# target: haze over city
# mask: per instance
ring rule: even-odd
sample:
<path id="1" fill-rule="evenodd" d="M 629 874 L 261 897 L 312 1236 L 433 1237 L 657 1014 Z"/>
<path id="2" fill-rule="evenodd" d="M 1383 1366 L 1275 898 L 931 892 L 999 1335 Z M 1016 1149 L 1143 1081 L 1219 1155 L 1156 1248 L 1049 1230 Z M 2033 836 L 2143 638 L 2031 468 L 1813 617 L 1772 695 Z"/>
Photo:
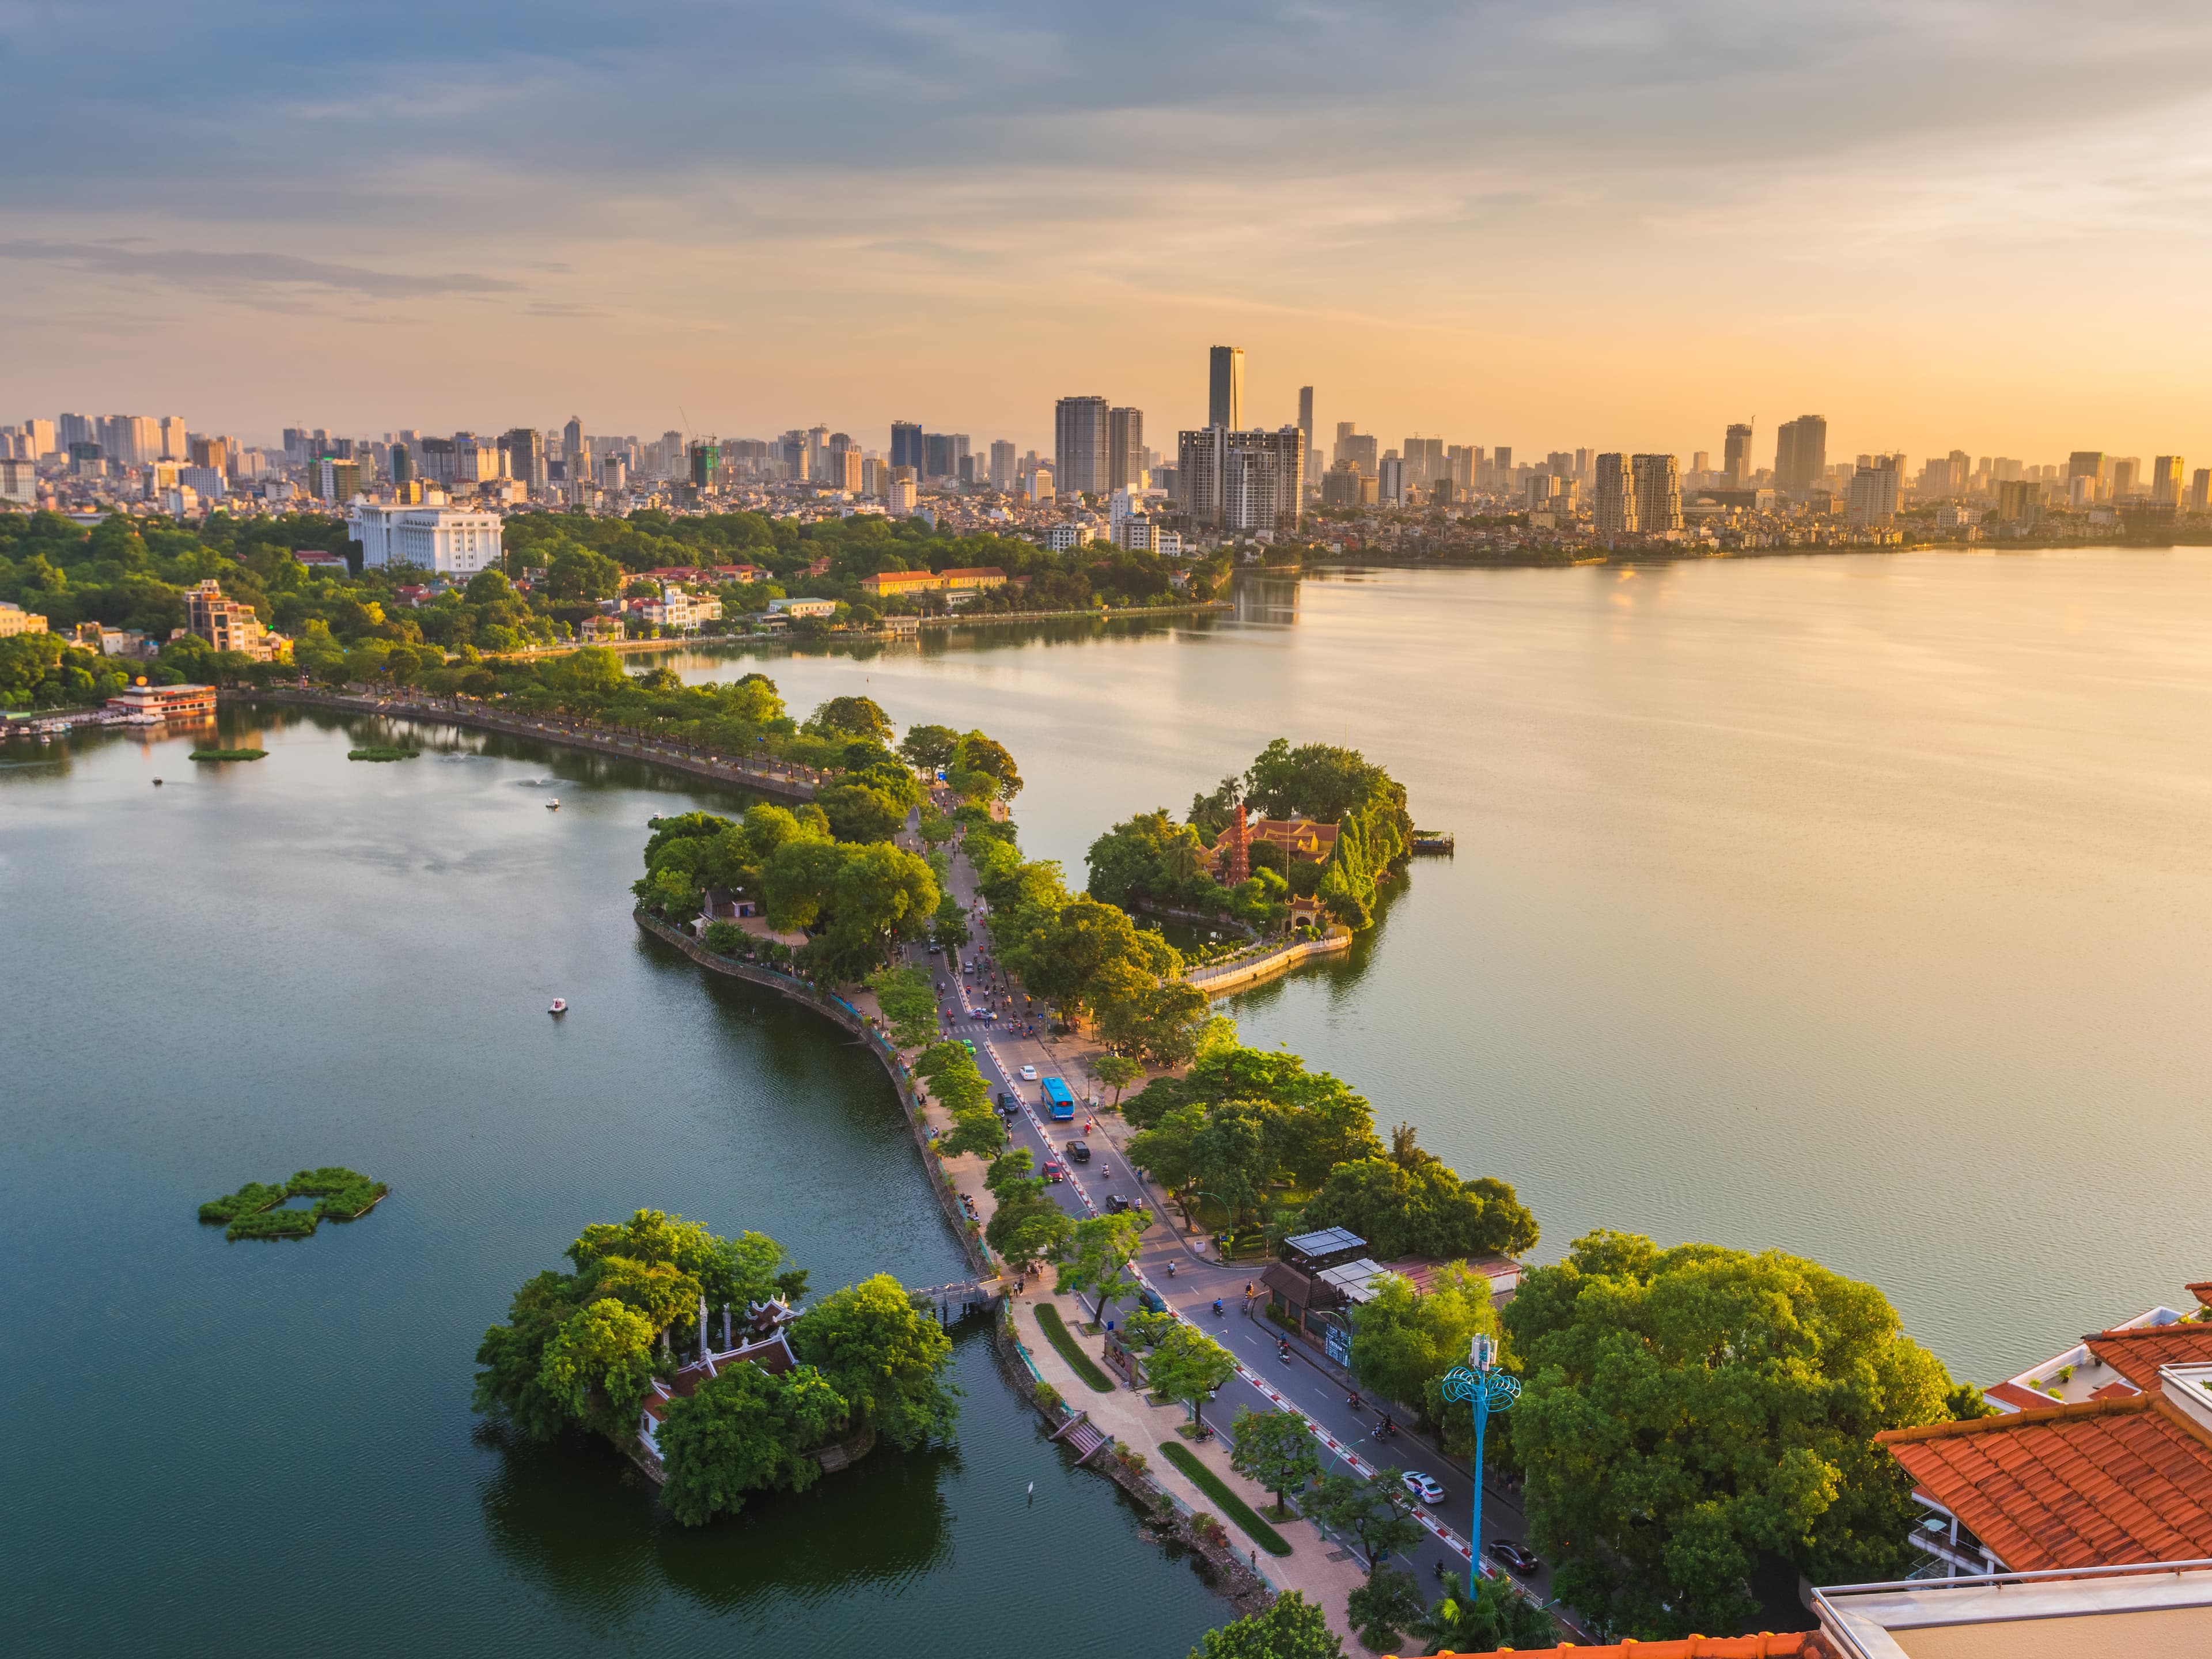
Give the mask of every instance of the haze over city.
<path id="1" fill-rule="evenodd" d="M 133 3 L 12 9 L 0 16 L 0 58 L 11 74 L 1 263 L 20 319 L 6 375 L 11 409 L 186 409 L 196 424 L 267 440 L 297 421 L 349 430 L 550 425 L 580 409 L 594 430 L 768 432 L 822 420 L 877 442 L 895 417 L 1049 447 L 1054 398 L 1092 391 L 1146 409 L 1163 432 L 1203 418 L 1194 362 L 1212 341 L 1245 344 L 1253 418 L 1292 421 L 1298 386 L 1316 386 L 1320 422 L 1470 441 L 1679 452 L 1716 447 L 1723 423 L 1824 410 L 1839 451 L 2212 451 L 2188 391 L 2212 366 L 2196 321 L 2206 240 L 2207 14 L 2160 3 L 2095 18 L 2051 4 L 1636 7 L 1603 3 L 1545 8 L 1131 8 L 1057 18 L 1011 7 L 535 7 L 526 15 L 398 5 L 343 32 L 295 8 L 222 3 L 179 29 L 173 13 Z"/>

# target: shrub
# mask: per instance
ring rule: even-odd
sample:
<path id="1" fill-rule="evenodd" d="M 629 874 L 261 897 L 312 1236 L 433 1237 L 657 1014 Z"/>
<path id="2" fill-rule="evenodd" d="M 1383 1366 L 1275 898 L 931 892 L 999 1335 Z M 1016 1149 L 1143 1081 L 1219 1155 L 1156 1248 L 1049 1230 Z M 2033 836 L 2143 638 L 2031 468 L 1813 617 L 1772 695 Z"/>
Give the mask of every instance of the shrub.
<path id="1" fill-rule="evenodd" d="M 743 929 L 735 923 L 728 921 L 717 921 L 709 924 L 702 936 L 702 942 L 710 951 L 726 957 L 736 957 L 744 949 L 749 937 Z"/>
<path id="2" fill-rule="evenodd" d="M 249 1182 L 234 1194 L 200 1205 L 198 1217 L 203 1224 L 229 1224 L 240 1217 L 266 1210 L 283 1202 L 288 1194 L 283 1183 L 263 1183 Z"/>
<path id="3" fill-rule="evenodd" d="M 1148 1467 L 1148 1458 L 1125 1442 L 1117 1440 L 1115 1448 L 1116 1458 L 1123 1466 L 1135 1474 L 1142 1475 Z"/>
<path id="4" fill-rule="evenodd" d="M 373 1181 L 356 1171 L 339 1166 L 328 1166 L 297 1172 L 288 1185 L 288 1196 L 318 1196 L 313 1213 L 319 1218 L 346 1222 L 359 1218 L 389 1193 L 388 1185 Z"/>
<path id="5" fill-rule="evenodd" d="M 251 1238 L 270 1240 L 310 1237 L 315 1231 L 320 1218 L 319 1205 L 315 1210 L 270 1209 L 240 1217 L 230 1224 L 225 1235 L 231 1241 Z"/>
<path id="6" fill-rule="evenodd" d="M 1065 1403 L 1063 1395 L 1053 1385 L 1041 1381 L 1035 1385 L 1032 1396 L 1038 1405 L 1048 1410 L 1062 1408 Z"/>

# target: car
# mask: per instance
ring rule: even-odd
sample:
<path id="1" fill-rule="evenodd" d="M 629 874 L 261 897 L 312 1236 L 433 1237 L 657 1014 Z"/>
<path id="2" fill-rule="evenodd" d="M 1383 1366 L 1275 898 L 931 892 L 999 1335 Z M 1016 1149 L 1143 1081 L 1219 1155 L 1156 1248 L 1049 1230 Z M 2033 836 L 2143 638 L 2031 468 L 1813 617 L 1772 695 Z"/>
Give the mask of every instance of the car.
<path id="1" fill-rule="evenodd" d="M 1036 1067 L 1033 1065 L 1024 1065 L 1020 1069 L 1020 1079 L 1024 1081 L 1034 1082 L 1037 1080 L 1038 1074 Z"/>
<path id="2" fill-rule="evenodd" d="M 977 1052 L 975 1044 L 973 1040 L 966 1039 L 962 1039 L 963 1045 L 971 1057 Z"/>
<path id="3" fill-rule="evenodd" d="M 1018 1104 L 1012 1095 L 1002 1091 L 996 1094 L 996 1109 L 1002 1113 L 1011 1113 L 1018 1109 Z"/>
<path id="4" fill-rule="evenodd" d="M 1066 1152 L 1070 1163 L 1085 1164 L 1089 1162 L 1091 1155 L 1086 1143 L 1079 1138 L 1066 1142 Z"/>
<path id="5" fill-rule="evenodd" d="M 1130 1208 L 1130 1201 L 1127 1197 L 1117 1194 L 1107 1194 L 1105 1200 L 1105 1206 L 1108 1213 L 1119 1213 L 1126 1212 Z"/>
<path id="6" fill-rule="evenodd" d="M 963 965 L 963 973 L 972 975 L 975 970 L 974 963 L 970 962 Z"/>
<path id="7" fill-rule="evenodd" d="M 1066 1179 L 1066 1172 L 1057 1162 L 1048 1158 L 1043 1165 L 1041 1171 L 1042 1178 L 1048 1183 L 1056 1183 Z"/>
<path id="8" fill-rule="evenodd" d="M 940 943 L 932 941 L 928 946 L 928 953 L 933 955 L 941 953 L 943 948 Z"/>
<path id="9" fill-rule="evenodd" d="M 1139 1304 L 1147 1311 L 1153 1313 L 1163 1313 L 1166 1311 L 1166 1305 L 1163 1298 L 1154 1291 L 1148 1287 L 1140 1287 L 1139 1294 Z"/>
<path id="10" fill-rule="evenodd" d="M 1431 1506 L 1442 1504 L 1447 1497 L 1444 1487 L 1431 1475 L 1417 1471 L 1407 1471 L 1402 1477 L 1402 1483 L 1407 1492 L 1421 1503 Z"/>
<path id="11" fill-rule="evenodd" d="M 1524 1576 L 1531 1576 L 1540 1571 L 1543 1564 L 1540 1557 L 1514 1540 L 1500 1539 L 1492 1540 L 1487 1547 L 1486 1553 L 1493 1559 L 1514 1572 Z"/>

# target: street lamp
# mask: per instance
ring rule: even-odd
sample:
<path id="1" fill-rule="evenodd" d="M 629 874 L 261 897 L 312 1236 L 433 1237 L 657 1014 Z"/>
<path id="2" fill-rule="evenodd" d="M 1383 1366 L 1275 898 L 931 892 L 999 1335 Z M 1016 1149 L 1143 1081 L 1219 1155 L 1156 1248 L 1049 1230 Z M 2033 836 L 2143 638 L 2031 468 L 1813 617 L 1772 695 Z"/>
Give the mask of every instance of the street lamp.
<path id="1" fill-rule="evenodd" d="M 1468 1364 L 1452 1368 L 1441 1381 L 1442 1398 L 1470 1404 L 1476 1436 L 1469 1577 L 1469 1600 L 1479 1600 L 1479 1571 L 1482 1547 L 1480 1522 L 1483 1493 L 1484 1442 L 1486 1420 L 1491 1413 L 1510 1410 L 1522 1389 L 1518 1379 L 1497 1369 L 1498 1356 L 1497 1338 L 1479 1333 L 1471 1342 Z"/>

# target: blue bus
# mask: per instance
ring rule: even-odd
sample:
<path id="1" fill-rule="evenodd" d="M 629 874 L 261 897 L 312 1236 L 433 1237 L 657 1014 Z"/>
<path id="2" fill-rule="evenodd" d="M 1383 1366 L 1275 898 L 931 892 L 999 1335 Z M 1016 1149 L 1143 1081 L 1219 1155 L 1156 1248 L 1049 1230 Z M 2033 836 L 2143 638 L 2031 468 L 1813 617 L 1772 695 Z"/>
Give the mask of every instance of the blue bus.
<path id="1" fill-rule="evenodd" d="M 1048 1106 L 1050 1118 L 1060 1121 L 1071 1121 L 1075 1115 L 1074 1097 L 1065 1082 L 1058 1077 L 1046 1077 L 1042 1085 L 1043 1101 Z"/>

